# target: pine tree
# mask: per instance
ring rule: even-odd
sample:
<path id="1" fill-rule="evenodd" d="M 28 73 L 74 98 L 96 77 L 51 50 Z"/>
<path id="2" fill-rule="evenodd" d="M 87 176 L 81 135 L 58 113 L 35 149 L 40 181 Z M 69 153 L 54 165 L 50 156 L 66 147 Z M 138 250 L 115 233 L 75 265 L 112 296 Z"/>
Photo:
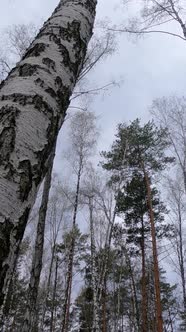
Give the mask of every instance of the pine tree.
<path id="1" fill-rule="evenodd" d="M 126 242 L 128 243 L 131 254 L 139 255 L 140 254 L 142 262 L 142 275 L 141 279 L 142 287 L 142 332 L 148 332 L 147 310 L 148 312 L 147 299 L 147 284 L 146 265 L 146 261 L 148 257 L 147 252 L 147 240 L 149 243 L 150 233 L 150 227 L 148 215 L 147 194 L 146 188 L 145 181 L 144 177 L 139 173 L 134 173 L 132 178 L 126 185 L 123 190 L 118 193 L 117 202 L 117 210 L 119 215 L 123 215 L 125 225 L 126 229 Z M 163 224 L 164 218 L 165 208 L 159 199 L 157 190 L 154 188 L 152 188 L 152 204 L 154 212 L 154 217 L 156 225 L 156 236 L 161 238 L 164 236 L 168 237 L 169 225 Z"/>
<path id="2" fill-rule="evenodd" d="M 116 172 L 123 167 L 122 158 L 124 149 L 126 152 L 126 158 L 128 166 L 128 176 L 133 175 L 134 171 L 136 171 L 143 175 L 147 194 L 147 202 L 150 226 L 152 243 L 152 248 L 154 268 L 154 274 L 155 278 L 154 281 L 156 292 L 156 301 L 155 299 L 156 308 L 157 332 L 163 332 L 163 325 L 162 310 L 160 290 L 160 282 L 158 258 L 155 222 L 155 216 L 152 203 L 152 194 L 151 183 L 153 180 L 154 175 L 164 170 L 168 163 L 172 162 L 174 159 L 166 156 L 166 150 L 170 144 L 168 134 L 166 129 L 158 129 L 153 122 L 149 122 L 141 127 L 139 119 L 137 119 L 128 126 L 121 124 L 118 127 L 117 138 L 113 144 L 110 152 L 103 152 L 103 156 L 105 157 L 105 163 L 102 164 L 104 168 L 113 172 L 112 181 L 118 181 L 118 174 L 116 177 Z"/>

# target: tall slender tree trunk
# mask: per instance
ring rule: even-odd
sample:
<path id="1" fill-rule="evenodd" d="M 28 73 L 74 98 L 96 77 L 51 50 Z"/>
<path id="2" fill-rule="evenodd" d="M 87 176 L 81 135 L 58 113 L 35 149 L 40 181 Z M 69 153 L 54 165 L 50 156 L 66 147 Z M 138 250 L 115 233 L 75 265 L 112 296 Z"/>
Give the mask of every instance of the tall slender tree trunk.
<path id="1" fill-rule="evenodd" d="M 142 332 L 148 332 L 147 327 L 147 297 L 146 280 L 146 265 L 145 248 L 145 243 L 144 230 L 144 226 L 143 217 L 142 220 L 142 236 L 141 243 L 142 261 Z"/>
<path id="2" fill-rule="evenodd" d="M 37 307 L 38 291 L 42 267 L 42 263 L 44 243 L 45 228 L 46 218 L 48 203 L 49 195 L 51 184 L 52 173 L 54 157 L 55 157 L 55 149 L 56 145 L 54 145 L 53 150 L 51 156 L 50 165 L 45 179 L 42 198 L 41 206 L 39 212 L 39 217 L 37 229 L 36 239 L 31 271 L 30 282 L 28 288 L 28 293 L 27 308 L 24 320 L 23 329 L 24 332 L 36 332 L 38 329 L 38 322 L 36 321 L 37 315 Z"/>
<path id="3" fill-rule="evenodd" d="M 46 289 L 46 293 L 43 306 L 43 311 L 41 325 L 41 332 L 43 332 L 44 328 L 45 316 L 46 315 L 47 303 L 49 292 L 51 282 L 52 270 L 54 261 L 55 253 L 55 244 L 52 249 L 51 261 L 50 262 L 49 272 L 47 284 Z"/>
<path id="4" fill-rule="evenodd" d="M 122 277 L 123 259 L 121 262 L 121 269 L 119 277 L 119 286 L 117 300 L 117 313 L 116 317 L 117 321 L 117 331 L 119 331 L 121 322 L 120 316 L 121 316 L 120 312 L 121 308 L 121 294 L 120 289 L 121 289 L 120 285 L 121 286 Z M 135 319 L 134 320 L 135 322 Z"/>
<path id="5" fill-rule="evenodd" d="M 184 256 L 183 242 L 182 231 L 183 233 L 182 224 L 182 218 L 181 213 L 180 206 L 178 206 L 179 222 L 179 261 L 181 277 L 182 289 L 183 298 L 184 316 L 184 321 L 186 321 L 186 292 L 185 275 Z"/>
<path id="6" fill-rule="evenodd" d="M 109 222 L 108 231 L 107 231 L 105 247 L 105 256 L 103 264 L 100 278 L 99 282 L 100 286 L 99 288 L 98 295 L 99 302 L 103 302 L 102 297 L 104 293 L 105 284 L 107 279 L 107 272 L 108 268 L 109 256 L 110 249 L 112 238 L 114 227 L 116 216 L 117 209 L 117 205 L 115 203 L 115 205 L 112 218 L 111 217 L 111 221 L 107 216 L 107 213 L 105 213 L 106 216 Z M 126 144 L 123 154 L 122 162 L 122 166 L 124 166 L 126 158 L 126 154 L 128 143 L 127 141 Z M 120 177 L 119 185 L 118 186 L 118 190 L 120 190 L 121 184 L 122 186 L 123 176 L 123 172 L 121 172 Z"/>
<path id="7" fill-rule="evenodd" d="M 135 282 L 133 269 L 131 264 L 130 257 L 129 258 L 126 248 L 125 251 L 124 250 L 126 260 L 129 270 L 129 271 L 131 282 L 133 294 L 135 309 L 135 315 L 137 328 L 137 332 L 141 331 L 140 330 L 140 316 L 138 302 L 136 286 Z"/>
<path id="8" fill-rule="evenodd" d="M 57 256 L 56 261 L 55 273 L 54 286 L 52 300 L 51 318 L 50 321 L 50 332 L 51 332 L 55 331 L 54 322 L 55 305 L 56 294 L 57 286 L 58 268 L 58 258 Z"/>
<path id="9" fill-rule="evenodd" d="M 131 302 L 130 300 L 131 304 L 131 313 L 128 315 L 131 316 L 130 319 L 130 321 L 132 321 L 133 328 L 134 330 L 136 326 L 135 321 L 135 301 L 133 291 L 132 283 L 130 281 L 130 288 L 132 296 L 131 297 Z"/>
<path id="10" fill-rule="evenodd" d="M 45 22 L 43 27 L 21 60 L 11 72 L 6 80 L 1 83 L 0 90 L 0 199 L 0 306 L 3 302 L 4 294 L 14 269 L 20 243 L 22 239 L 30 211 L 34 203 L 38 189 L 46 173 L 51 152 L 56 140 L 57 135 L 66 114 L 72 92 L 83 65 L 88 42 L 91 38 L 97 0 L 61 0 L 51 17 Z"/>
<path id="11" fill-rule="evenodd" d="M 170 327 L 170 332 L 174 332 L 173 321 L 171 315 L 170 308 L 167 310 L 169 310 L 169 314 L 170 324 L 169 323 Z"/>
<path id="12" fill-rule="evenodd" d="M 156 304 L 156 314 L 157 328 L 157 332 L 163 332 L 163 326 L 162 307 L 161 301 L 160 286 L 160 275 L 159 270 L 158 255 L 157 251 L 156 234 L 155 224 L 154 217 L 154 213 L 152 203 L 152 199 L 151 188 L 149 178 L 147 173 L 145 169 L 144 163 L 142 161 L 142 166 L 146 185 L 147 195 L 147 200 L 149 212 L 149 214 L 151 229 L 152 244 L 153 256 L 154 277 L 154 279 L 156 300 L 155 306 Z"/>
<path id="13" fill-rule="evenodd" d="M 67 273 L 67 277 L 65 293 L 65 298 L 63 310 L 62 332 L 68 332 L 69 318 L 70 311 L 71 297 L 72 288 L 73 270 L 74 255 L 75 245 L 75 229 L 77 216 L 79 200 L 80 183 L 82 170 L 82 161 L 81 159 L 79 166 L 78 174 L 77 178 L 76 193 L 74 207 L 73 219 L 72 226 L 72 236 L 70 249 L 68 266 Z"/>
<path id="14" fill-rule="evenodd" d="M 109 255 L 112 238 L 114 227 L 116 215 L 116 206 L 115 206 L 112 219 L 110 221 L 110 225 L 109 223 L 106 239 L 105 248 L 105 252 L 104 256 L 105 256 L 102 263 L 103 263 L 101 270 L 99 283 L 100 285 L 98 295 L 99 302 L 101 299 L 103 292 L 105 280 L 107 278 L 107 274 L 109 259 Z"/>
<path id="15" fill-rule="evenodd" d="M 106 302 L 107 298 L 107 283 L 106 274 L 105 276 L 104 283 L 104 287 L 102 291 L 102 332 L 107 332 L 107 306 Z"/>
<path id="16" fill-rule="evenodd" d="M 93 212 L 93 208 L 92 197 L 89 197 L 89 204 L 90 222 L 90 226 L 91 246 L 91 269 L 92 279 L 93 299 L 93 321 L 92 332 L 99 332 L 99 307 L 98 303 L 97 292 L 96 275 L 97 275 L 96 270 L 96 249 L 95 240 L 94 227 Z"/>

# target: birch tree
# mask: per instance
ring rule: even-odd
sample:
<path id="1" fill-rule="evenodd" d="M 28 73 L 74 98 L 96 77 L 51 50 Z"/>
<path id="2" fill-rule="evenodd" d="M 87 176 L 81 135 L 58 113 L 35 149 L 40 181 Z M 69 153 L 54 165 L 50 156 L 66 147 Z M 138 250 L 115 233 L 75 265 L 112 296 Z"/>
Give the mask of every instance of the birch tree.
<path id="1" fill-rule="evenodd" d="M 71 123 L 70 133 L 72 153 L 72 162 L 74 171 L 76 175 L 76 185 L 74 201 L 73 205 L 72 226 L 72 236 L 69 257 L 65 295 L 63 311 L 63 315 L 64 317 L 62 327 L 62 332 L 67 332 L 68 330 L 69 318 L 71 299 L 73 272 L 74 257 L 75 245 L 75 232 L 77 221 L 77 217 L 79 205 L 80 190 L 81 182 L 82 175 L 89 156 L 90 156 L 95 146 L 96 142 L 96 133 L 95 116 L 90 112 L 77 112 L 77 114 L 72 118 Z M 74 237 L 73 235 L 74 231 Z"/>
<path id="2" fill-rule="evenodd" d="M 15 63 L 19 61 L 26 51 L 26 50 L 30 45 L 37 33 L 38 29 L 33 23 L 30 23 L 26 24 L 19 24 L 13 25 L 2 31 L 1 42 L 2 46 L 0 47 L 1 51 L 0 62 L 0 78 L 1 80 L 6 78 L 12 68 L 17 64 Z"/>
<path id="3" fill-rule="evenodd" d="M 16 67 L 11 71 L 6 80 L 1 83 L 0 90 L 0 106 L 1 118 L 0 141 L 1 156 L 0 167 L 0 192 L 1 198 L 0 236 L 1 240 L 0 249 L 0 303 L 2 304 L 6 288 L 15 265 L 16 257 L 24 232 L 30 211 L 34 203 L 39 186 L 47 170 L 52 149 L 55 143 L 58 132 L 64 120 L 69 103 L 69 99 L 82 67 L 86 53 L 87 45 L 92 35 L 92 31 L 95 15 L 96 0 L 87 1 L 83 0 L 79 1 L 61 1 L 51 16 L 46 22 Z"/>
<path id="4" fill-rule="evenodd" d="M 186 34 L 185 11 L 185 6 L 184 1 L 180 0 L 150 0 L 148 1 L 142 0 L 139 6 L 137 6 L 137 15 L 129 20 L 127 25 L 124 24 L 116 31 L 127 32 L 138 35 L 146 34 L 159 33 L 172 36 L 177 37 L 185 41 L 186 39 Z M 133 4 L 133 0 L 122 0 L 125 5 L 129 4 L 129 6 Z M 178 32 L 173 30 L 172 27 L 177 26 L 178 28 Z"/>
<path id="5" fill-rule="evenodd" d="M 167 185 L 168 203 L 170 207 L 170 218 L 173 224 L 174 228 L 174 236 L 171 240 L 171 245 L 173 249 L 174 254 L 169 257 L 169 260 L 174 267 L 181 283 L 181 290 L 182 298 L 181 313 L 182 325 L 186 328 L 186 283 L 185 258 L 186 260 L 185 252 L 186 254 L 185 245 L 185 220 L 186 216 L 185 201 L 185 193 L 184 188 L 183 181 L 180 180 L 182 179 L 178 174 L 177 179 L 174 180 L 170 178 L 167 179 Z"/>
<path id="6" fill-rule="evenodd" d="M 158 98 L 153 101 L 151 106 L 150 111 L 154 118 L 158 123 L 158 124 L 162 125 L 168 129 L 169 138 L 171 143 L 171 149 L 176 159 L 177 164 L 180 169 L 182 174 L 185 191 L 186 193 L 186 99 L 183 95 L 183 97 L 173 96 L 168 97 Z"/>
<path id="7" fill-rule="evenodd" d="M 92 278 L 93 298 L 93 321 L 92 332 L 98 332 L 100 331 L 99 326 L 99 308 L 97 296 L 97 287 L 96 282 L 97 278 L 96 267 L 96 252 L 95 237 L 94 228 L 93 209 L 93 205 L 92 198 L 93 197 L 89 196 L 89 203 L 90 223 L 90 227 L 91 247 L 91 266 Z"/>
<path id="8" fill-rule="evenodd" d="M 38 322 L 34 321 L 36 318 L 36 312 L 37 296 L 42 266 L 42 261 L 44 242 L 44 234 L 47 208 L 48 204 L 49 192 L 51 185 L 51 174 L 53 166 L 55 151 L 53 151 L 50 162 L 50 166 L 45 179 L 42 201 L 41 205 L 42 213 L 39 213 L 39 217 L 38 222 L 36 239 L 31 274 L 28 296 L 28 300 L 27 313 L 25 317 L 24 329 L 31 329 Z M 92 70 L 101 59 L 107 57 L 113 51 L 112 44 L 112 38 L 110 34 L 107 34 L 104 39 L 103 36 L 99 41 L 94 37 L 86 56 L 84 61 L 83 68 L 78 79 L 78 83 L 81 81 L 82 86 L 82 80 L 86 78 L 87 74 Z M 27 46 L 33 35 L 34 27 L 31 25 L 19 25 L 13 27 L 7 31 L 10 41 L 10 43 L 17 56 L 23 55 L 26 50 Z M 81 93 L 75 94 L 74 98 L 80 97 L 85 94 Z M 51 265 L 53 260 L 51 259 Z M 89 93 L 87 90 L 87 94 Z M 54 245 L 53 251 L 55 247 Z"/>
<path id="9" fill-rule="evenodd" d="M 84 188 L 81 189 L 82 195 L 88 208 L 89 220 L 90 244 L 90 261 L 91 283 L 93 297 L 92 314 L 92 332 L 98 332 L 101 330 L 100 325 L 100 314 L 98 294 L 98 288 L 101 286 L 97 283 L 99 276 L 99 269 L 97 265 L 97 259 L 96 236 L 96 227 L 98 222 L 98 218 L 97 207 L 96 200 L 98 189 L 100 185 L 100 179 L 92 165 L 89 165 L 89 169 L 87 169 L 86 177 L 84 184 Z"/>

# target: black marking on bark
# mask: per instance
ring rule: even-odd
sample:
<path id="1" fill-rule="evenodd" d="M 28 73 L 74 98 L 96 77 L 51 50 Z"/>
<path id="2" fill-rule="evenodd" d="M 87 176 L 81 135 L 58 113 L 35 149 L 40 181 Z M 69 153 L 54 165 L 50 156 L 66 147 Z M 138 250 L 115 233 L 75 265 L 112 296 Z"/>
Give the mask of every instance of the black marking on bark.
<path id="1" fill-rule="evenodd" d="M 32 104 L 34 104 L 35 108 L 40 111 L 43 112 L 43 113 L 48 115 L 49 118 L 53 113 L 53 110 L 47 102 L 43 100 L 43 97 L 39 95 L 35 95 L 33 98 Z"/>
<path id="2" fill-rule="evenodd" d="M 49 74 L 51 74 L 50 70 L 48 68 L 44 67 L 42 67 L 39 65 L 23 64 L 25 65 L 20 66 L 19 69 L 19 76 L 22 77 L 26 77 L 31 76 L 38 72 L 39 71 L 43 71 Z"/>
<path id="3" fill-rule="evenodd" d="M 13 227 L 13 222 L 12 224 L 8 218 L 4 223 L 0 223 L 0 289 L 4 288 L 3 287 L 3 285 L 2 281 L 4 280 L 4 276 L 5 276 L 8 269 L 8 265 L 4 264 L 3 264 L 9 253 L 10 243 L 10 234 Z M 0 291 L 0 307 L 3 303 L 4 296 Z"/>
<path id="4" fill-rule="evenodd" d="M 2 80 L 0 83 L 0 89 L 4 87 L 3 86 L 5 85 L 5 80 Z"/>
<path id="5" fill-rule="evenodd" d="M 80 63 L 82 60 L 82 56 L 80 56 L 80 52 L 81 54 L 81 55 L 85 53 L 86 48 L 86 44 L 85 43 L 81 38 L 80 32 L 81 26 L 80 22 L 75 20 L 70 23 L 68 23 L 67 28 L 60 28 L 60 34 L 61 38 L 63 38 L 69 41 L 69 43 L 73 39 L 75 43 L 74 44 L 74 49 L 76 50 L 75 55 L 77 61 L 74 63 L 69 61 L 71 60 L 66 58 L 65 66 L 66 65 L 68 65 L 72 71 L 75 76 L 76 77 L 77 77 L 79 73 Z M 64 56 L 63 54 L 64 50 L 62 48 L 62 55 Z"/>
<path id="6" fill-rule="evenodd" d="M 65 117 L 64 109 L 69 105 L 70 101 L 69 102 L 70 97 L 70 93 L 68 88 L 63 85 L 62 80 L 58 75 L 55 80 L 55 85 L 57 89 L 57 94 L 56 92 L 57 97 L 57 101 L 59 106 L 60 112 L 61 110 L 64 114 Z"/>
<path id="7" fill-rule="evenodd" d="M 15 220 L 5 219 L 4 223 L 0 223 L 0 289 L 3 289 L 5 277 L 7 272 L 9 268 L 9 262 L 7 259 L 10 252 L 11 242 L 11 237 L 13 233 L 13 238 L 18 242 L 18 246 L 14 247 L 16 257 L 18 252 L 20 243 L 23 237 L 30 210 L 30 207 L 27 207 L 20 218 L 19 217 L 18 223 L 15 224 Z M 3 303 L 4 295 L 1 291 L 0 294 L 0 307 Z M 14 270 L 15 265 L 12 269 Z"/>
<path id="8" fill-rule="evenodd" d="M 54 145 L 59 128 L 58 127 L 59 117 L 57 116 L 55 117 L 53 117 L 47 129 L 47 138 L 48 144 L 45 145 L 43 149 L 39 151 L 35 151 L 35 154 L 38 161 L 39 161 L 38 164 L 33 165 L 32 172 L 32 179 L 34 180 L 36 187 L 42 181 L 43 175 L 44 174 L 47 172 L 48 166 L 48 160 L 50 159 L 50 155 L 49 151 L 51 152 Z M 38 157 L 39 154 L 39 159 Z"/>
<path id="9" fill-rule="evenodd" d="M 43 88 L 45 84 L 43 80 L 39 78 L 38 77 L 35 81 L 35 83 L 39 85 L 39 86 Z"/>
<path id="10" fill-rule="evenodd" d="M 35 73 L 37 72 L 38 65 L 25 64 L 19 67 L 19 76 L 24 77 L 31 76 Z"/>
<path id="11" fill-rule="evenodd" d="M 17 93 L 13 93 L 15 94 L 7 95 L 3 95 L 1 98 L 1 100 L 5 101 L 12 100 L 10 101 L 18 103 L 22 106 L 26 106 L 24 105 L 29 104 L 32 102 L 32 98 L 34 97 L 31 96 L 27 96 L 23 94 Z M 29 103 L 29 99 L 30 97 L 30 101 Z"/>
<path id="12" fill-rule="evenodd" d="M 94 15 L 95 13 L 95 3 L 98 1 L 93 0 L 95 1 L 90 0 L 86 0 L 83 5 L 84 7 L 88 9 L 91 14 Z"/>
<path id="13" fill-rule="evenodd" d="M 46 89 L 45 90 L 52 98 L 56 98 L 56 92 L 51 88 L 49 87 Z"/>
<path id="14" fill-rule="evenodd" d="M 5 161 L 6 163 L 9 159 L 10 155 L 14 149 L 15 141 L 15 131 L 16 125 L 15 127 L 16 120 L 15 120 L 17 115 L 19 111 L 16 108 L 12 107 L 5 106 L 1 108 L 0 113 L 0 121 L 3 126 L 4 124 L 4 127 L 0 135 L 0 148 L 1 152 L 0 159 L 0 165 Z"/>
<path id="15" fill-rule="evenodd" d="M 4 128 L 0 136 L 0 148 L 1 152 L 0 159 L 0 164 L 4 163 L 2 162 L 6 160 L 8 160 L 11 153 L 13 151 L 15 138 L 15 132 L 14 128 L 9 127 L 5 127 L 7 128 Z"/>
<path id="16" fill-rule="evenodd" d="M 43 97 L 39 95 L 25 95 L 18 93 L 13 93 L 15 94 L 7 95 L 3 95 L 1 98 L 1 100 L 10 100 L 13 102 L 19 103 L 21 106 L 32 105 L 32 106 L 34 105 L 36 109 L 44 113 L 45 114 L 50 115 L 48 114 L 53 114 L 53 110 L 47 102 L 43 100 Z M 8 110 L 11 108 L 7 108 Z"/>
<path id="17" fill-rule="evenodd" d="M 49 69 L 51 69 L 56 72 L 56 68 L 55 61 L 54 61 L 49 58 L 43 58 L 42 61 L 42 63 L 46 65 Z"/>
<path id="18" fill-rule="evenodd" d="M 30 57 L 35 57 L 40 56 L 41 53 L 43 53 L 48 45 L 47 45 L 43 43 L 38 43 L 36 44 L 32 47 L 29 49 L 28 50 L 25 54 L 22 59 L 23 60 Z"/>
<path id="19" fill-rule="evenodd" d="M 32 187 L 32 172 L 31 165 L 29 160 L 24 160 L 19 163 L 20 175 L 19 195 L 22 202 L 26 200 L 27 199 L 29 194 Z"/>
<path id="20" fill-rule="evenodd" d="M 63 85 L 62 80 L 58 75 L 55 80 L 55 84 L 58 90 L 62 88 Z"/>
<path id="21" fill-rule="evenodd" d="M 78 33 L 78 37 L 79 36 L 80 26 L 80 22 L 74 20 L 74 21 L 70 23 L 68 21 L 67 28 L 61 27 L 60 26 L 59 32 L 60 36 L 63 40 L 67 40 L 69 42 L 73 41 L 72 40 L 72 39 L 76 39 Z"/>

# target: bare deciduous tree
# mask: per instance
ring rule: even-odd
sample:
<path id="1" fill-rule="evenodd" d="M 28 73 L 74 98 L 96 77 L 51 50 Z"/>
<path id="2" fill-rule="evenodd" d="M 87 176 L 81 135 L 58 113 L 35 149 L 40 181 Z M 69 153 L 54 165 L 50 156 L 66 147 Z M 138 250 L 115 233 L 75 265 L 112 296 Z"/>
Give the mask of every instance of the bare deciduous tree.
<path id="1" fill-rule="evenodd" d="M 1 45 L 0 67 L 0 79 L 4 79 L 9 73 L 10 71 L 16 64 L 24 54 L 36 35 L 38 30 L 36 26 L 32 23 L 28 23 L 30 24 L 13 24 L 15 25 L 9 27 L 3 31 L 3 35 L 2 36 L 1 41 L 2 47 Z"/>
<path id="2" fill-rule="evenodd" d="M 186 216 L 185 199 L 185 195 L 184 184 L 181 177 L 177 176 L 176 180 L 169 177 L 168 176 L 167 183 L 168 203 L 170 207 L 170 211 L 169 215 L 171 219 L 172 223 L 174 227 L 174 236 L 170 240 L 173 248 L 174 256 L 168 256 L 170 261 L 178 275 L 181 282 L 182 296 L 182 301 L 183 305 L 181 307 L 181 311 L 182 311 L 181 315 L 185 325 L 186 323 L 186 283 L 185 260 L 186 259 L 185 252 L 186 254 L 185 247 L 185 222 Z"/>
<path id="3" fill-rule="evenodd" d="M 181 97 L 172 96 L 167 98 L 166 97 L 155 99 L 152 104 L 150 111 L 153 116 L 158 123 L 162 126 L 166 127 L 168 130 L 170 140 L 172 147 L 173 154 L 175 155 L 177 162 L 182 172 L 185 189 L 186 193 L 186 97 Z"/>
<path id="4" fill-rule="evenodd" d="M 79 204 L 80 189 L 80 185 L 81 179 L 87 160 L 91 155 L 95 146 L 97 137 L 96 133 L 95 116 L 90 112 L 77 112 L 73 118 L 72 116 L 70 130 L 71 148 L 72 150 L 70 154 L 73 168 L 76 175 L 76 186 L 74 202 L 73 206 L 72 229 L 72 236 L 70 248 L 69 258 L 68 265 L 66 286 L 64 303 L 63 310 L 63 315 L 62 332 L 67 332 L 68 330 L 71 299 L 73 272 L 74 255 L 75 247 L 75 233 L 77 220 L 77 216 Z"/>
<path id="5" fill-rule="evenodd" d="M 147 1 L 143 0 L 138 7 L 137 5 L 138 12 L 136 16 L 130 19 L 128 25 L 123 25 L 115 31 L 132 33 L 133 34 L 140 35 L 152 33 L 160 33 L 169 35 L 174 36 L 180 38 L 185 41 L 186 39 L 186 33 L 185 14 L 184 1 L 180 0 L 151 0 Z M 176 23 L 180 31 L 178 33 L 171 29 L 171 23 Z M 133 0 L 123 0 L 124 4 L 127 5 L 133 4 Z"/>

